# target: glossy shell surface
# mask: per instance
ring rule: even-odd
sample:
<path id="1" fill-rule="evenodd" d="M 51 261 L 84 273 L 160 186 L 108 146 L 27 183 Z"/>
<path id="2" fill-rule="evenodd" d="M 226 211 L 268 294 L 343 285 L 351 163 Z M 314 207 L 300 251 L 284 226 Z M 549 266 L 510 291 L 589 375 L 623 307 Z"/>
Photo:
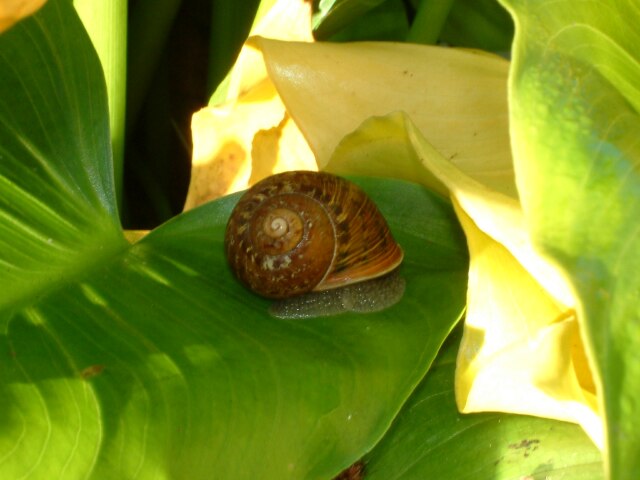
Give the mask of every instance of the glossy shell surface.
<path id="1" fill-rule="evenodd" d="M 334 175 L 318 172 L 296 171 L 274 175 L 257 183 L 242 196 L 231 214 L 225 236 L 225 250 L 230 266 L 237 276 L 248 288 L 267 298 L 286 298 L 307 292 L 331 289 L 381 276 L 395 269 L 402 262 L 403 252 L 392 236 L 385 220 L 375 205 L 357 185 Z"/>

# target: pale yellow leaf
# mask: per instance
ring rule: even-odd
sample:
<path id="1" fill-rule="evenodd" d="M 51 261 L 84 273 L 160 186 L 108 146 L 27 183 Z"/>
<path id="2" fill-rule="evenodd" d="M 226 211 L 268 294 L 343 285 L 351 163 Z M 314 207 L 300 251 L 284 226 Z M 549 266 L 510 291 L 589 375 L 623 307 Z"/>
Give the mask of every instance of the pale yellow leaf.
<path id="1" fill-rule="evenodd" d="M 573 310 L 574 300 L 567 283 L 557 270 L 532 248 L 517 197 L 495 191 L 473 178 L 434 148 L 404 112 L 366 119 L 360 127 L 341 141 L 327 165 L 329 169 L 345 174 L 367 174 L 412 179 L 443 193 L 451 195 L 468 240 L 471 260 L 465 328 L 458 361 L 456 383 L 456 397 L 461 412 L 500 411 L 536 415 L 579 423 L 598 445 L 602 445 L 602 426 L 596 404 L 595 389 L 579 335 L 578 324 Z M 473 171 L 482 170 L 481 160 L 477 160 Z"/>
<path id="2" fill-rule="evenodd" d="M 253 89 L 231 108 L 204 108 L 192 116 L 193 151 L 191 181 L 185 205 L 186 210 L 226 194 L 245 189 L 251 184 L 273 173 L 293 169 L 318 169 L 305 141 L 286 113 L 285 109 L 271 84 L 265 81 Z M 252 176 L 252 157 L 260 164 Z"/>
<path id="3" fill-rule="evenodd" d="M 43 6 L 46 0 L 2 0 L 0 3 L 0 33 L 4 32 L 21 19 L 34 13 Z"/>
<path id="4" fill-rule="evenodd" d="M 558 270 L 535 251 L 526 228 L 522 210 L 517 196 L 506 195 L 480 182 L 445 158 L 430 144 L 415 124 L 407 122 L 408 136 L 426 168 L 436 176 L 449 190 L 451 194 L 474 221 L 480 229 L 504 246 L 557 301 L 566 306 L 571 307 L 575 306 L 575 301 L 567 283 Z M 482 168 L 479 163 L 475 168 Z"/>
<path id="5" fill-rule="evenodd" d="M 313 36 L 311 26 L 311 4 L 302 0 L 276 0 L 265 12 L 259 11 L 250 31 L 250 36 L 260 36 L 287 41 L 294 41 L 313 42 Z M 251 42 L 247 42 L 241 49 L 236 63 L 230 73 L 229 88 L 226 94 L 226 102 L 234 102 L 256 85 L 267 78 L 266 67 L 261 52 L 253 46 Z"/>
<path id="6" fill-rule="evenodd" d="M 542 416 L 579 423 L 599 448 L 603 446 L 603 429 L 596 399 L 596 392 L 580 338 L 577 318 L 573 309 L 576 303 L 568 282 L 560 272 L 534 249 L 525 225 L 522 209 L 517 198 L 494 190 L 474 179 L 441 155 L 425 138 L 415 125 L 407 121 L 408 136 L 424 166 L 448 188 L 467 237 L 471 260 L 464 334 L 457 363 L 456 384 L 456 398 L 461 412 L 501 411 Z"/>
<path id="7" fill-rule="evenodd" d="M 335 174 L 350 175 L 365 175 L 395 178 L 420 183 L 445 196 L 448 196 L 448 188 L 422 164 L 417 152 L 409 139 L 407 123 L 411 121 L 404 112 L 394 112 L 387 116 L 377 117 L 372 117 L 364 121 L 360 127 L 353 132 L 345 136 L 336 148 L 324 169 Z"/>
<path id="8" fill-rule="evenodd" d="M 420 45 L 379 42 L 369 42 L 345 44 L 286 42 L 259 38 L 254 40 L 264 54 L 269 74 L 292 117 L 310 144 L 320 168 L 325 167 L 339 142 L 369 117 L 385 115 L 397 111 L 404 111 L 442 155 L 451 160 L 469 175 L 496 190 L 514 196 L 516 190 L 509 144 L 506 79 L 509 63 L 501 58 L 476 52 Z"/>
<path id="9" fill-rule="evenodd" d="M 456 374 L 456 398 L 460 412 L 502 411 L 540 416 L 579 423 L 601 449 L 603 434 L 593 383 L 589 375 L 584 376 L 586 363 L 580 338 L 578 323 L 573 310 L 560 307 L 505 247 L 481 231 L 458 203 L 454 199 L 454 206 L 466 234 L 471 259 L 464 333 L 457 359 Z"/>
<path id="10" fill-rule="evenodd" d="M 184 209 L 189 209 L 226 194 L 242 190 L 270 174 L 293 169 L 317 170 L 317 166 L 306 141 L 290 118 L 277 92 L 268 76 L 261 52 L 249 44 L 245 44 L 229 77 L 224 103 L 208 106 L 192 116 L 192 133 L 193 149 L 191 178 Z M 311 5 L 301 0 L 277 0 L 266 12 L 260 12 L 251 30 L 252 34 L 268 35 L 277 38 L 311 41 Z"/>

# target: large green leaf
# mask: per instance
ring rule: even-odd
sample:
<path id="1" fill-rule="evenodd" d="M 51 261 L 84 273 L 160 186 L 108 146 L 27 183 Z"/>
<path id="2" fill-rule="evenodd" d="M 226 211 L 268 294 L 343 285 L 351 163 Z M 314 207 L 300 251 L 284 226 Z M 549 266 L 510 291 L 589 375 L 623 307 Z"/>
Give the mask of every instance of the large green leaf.
<path id="1" fill-rule="evenodd" d="M 195 479 L 290 478 L 327 479 L 371 449 L 385 432 L 399 409 L 428 369 L 438 349 L 463 311 L 467 261 L 464 239 L 449 203 L 418 186 L 401 181 L 357 180 L 380 206 L 407 255 L 401 273 L 408 285 L 402 302 L 383 312 L 365 315 L 351 314 L 301 321 L 278 320 L 267 315 L 268 302 L 245 291 L 228 271 L 222 248 L 225 223 L 237 196 L 226 198 L 175 218 L 132 246 L 123 241 L 115 209 L 104 84 L 95 53 L 68 0 L 50 0 L 45 8 L 0 37 L 0 199 L 0 260 L 5 274 L 0 281 L 3 292 L 0 314 L 3 320 L 0 372 L 0 478 Z"/>
<path id="2" fill-rule="evenodd" d="M 460 243 L 451 246 L 453 218 L 450 208 L 418 187 L 397 183 L 364 182 L 379 203 L 398 214 L 392 224 L 408 256 L 401 274 L 408 280 L 405 298 L 398 306 L 376 315 L 346 315 L 300 322 L 276 320 L 266 314 L 268 302 L 247 293 L 231 276 L 221 251 L 224 226 L 235 196 L 199 209 L 175 219 L 85 278 L 13 314 L 6 337 L 3 405 L 11 407 L 3 422 L 5 473 L 11 479 L 34 468 L 38 472 L 63 472 L 67 463 L 77 465 L 77 473 L 92 471 L 96 478 L 156 478 L 173 471 L 176 478 L 209 478 L 212 470 L 218 478 L 326 478 L 373 447 L 426 370 L 464 304 L 465 262 Z M 403 233 L 396 224 L 417 211 L 428 220 L 408 222 Z M 400 209 L 388 207 L 402 194 Z M 409 232 L 431 230 L 427 238 Z"/>
<path id="3" fill-rule="evenodd" d="M 86 34 L 66 3 L 49 2 L 39 14 L 15 26 L 0 37 L 0 230 L 0 264 L 3 273 L 0 277 L 0 308 L 6 310 L 43 290 L 72 278 L 125 245 L 117 221 L 105 88 L 99 64 Z"/>
<path id="4" fill-rule="evenodd" d="M 467 479 L 481 480 L 557 478 L 583 480 L 601 479 L 603 473 L 600 453 L 580 427 L 574 424 L 527 416 L 490 413 L 462 415 L 457 411 L 454 395 L 454 372 L 461 331 L 449 337 L 432 368 L 400 412 L 395 423 L 382 440 L 365 458 L 366 478 L 372 480 L 443 478 L 460 480 Z"/>
<path id="5" fill-rule="evenodd" d="M 637 227 L 640 216 L 640 114 L 640 9 L 634 0 L 596 1 L 545 1 L 503 0 L 516 20 L 516 42 L 510 84 L 511 128 L 519 190 L 525 212 L 537 246 L 560 265 L 576 292 L 592 364 L 598 379 L 607 427 L 608 472 L 611 478 L 635 478 L 640 468 L 640 360 L 640 311 L 637 304 L 640 287 L 640 238 Z"/>

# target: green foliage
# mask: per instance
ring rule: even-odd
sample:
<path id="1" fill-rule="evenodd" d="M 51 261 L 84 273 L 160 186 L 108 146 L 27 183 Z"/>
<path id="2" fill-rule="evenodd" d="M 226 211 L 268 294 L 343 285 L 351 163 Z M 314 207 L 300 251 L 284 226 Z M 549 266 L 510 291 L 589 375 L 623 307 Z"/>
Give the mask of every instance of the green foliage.
<path id="1" fill-rule="evenodd" d="M 114 181 L 119 206 L 122 206 L 122 187 L 124 151 L 127 68 L 127 13 L 128 5 L 127 0 L 118 0 L 96 3 L 91 0 L 74 0 L 73 4 L 90 36 L 100 59 L 106 82 L 109 106 L 109 119 L 113 159 Z"/>
<path id="2" fill-rule="evenodd" d="M 2 399 L 4 410 L 0 440 L 2 478 L 18 478 L 28 474 L 35 478 L 209 478 L 214 471 L 217 478 L 328 478 L 369 450 L 385 432 L 399 409 L 425 373 L 463 309 L 466 278 L 466 248 L 450 205 L 422 188 L 401 182 L 359 181 L 382 208 L 408 256 L 402 271 L 408 285 L 404 300 L 392 309 L 373 315 L 354 314 L 305 322 L 275 320 L 267 315 L 268 302 L 246 292 L 229 272 L 221 249 L 226 220 L 237 197 L 229 197 L 175 218 L 131 247 L 125 243 L 116 218 L 105 89 L 96 54 L 68 1 L 51 0 L 43 10 L 0 37 L 2 67 L 1 90 L 14 92 L 1 103 L 3 158 L 0 177 L 7 200 L 2 203 L 2 263 L 11 275 L 3 278 Z"/>
<path id="3" fill-rule="evenodd" d="M 439 41 L 455 46 L 477 48 L 499 52 L 508 52 L 513 38 L 513 24 L 509 15 L 496 0 L 413 0 L 409 2 L 398 0 L 321 0 L 314 15 L 313 22 L 314 34 L 318 40 L 346 41 L 367 40 L 404 41 L 433 44 Z"/>
<path id="4" fill-rule="evenodd" d="M 512 11 L 518 28 L 511 81 L 511 115 L 515 160 L 522 202 L 538 246 L 561 266 L 578 296 L 592 362 L 602 388 L 606 415 L 610 478 L 634 478 L 640 467 L 640 416 L 637 397 L 640 386 L 640 365 L 637 354 L 640 348 L 640 312 L 638 308 L 638 292 L 640 288 L 640 244 L 636 225 L 640 214 L 640 145 L 637 133 L 640 129 L 640 57 L 638 48 L 640 37 L 635 26 L 640 20 L 640 12 L 635 1 L 581 2 L 579 9 L 570 1 L 536 2 L 513 0 L 504 2 Z"/>
<path id="5" fill-rule="evenodd" d="M 429 372 L 405 405 L 392 427 L 381 441 L 366 457 L 367 479 L 376 480 L 440 478 L 486 480 L 522 478 L 556 478 L 588 480 L 603 478 L 600 452 L 578 426 L 535 417 L 486 413 L 482 414 L 462 415 L 456 410 L 453 386 L 455 363 L 461 331 L 456 331 L 447 340 Z"/>
<path id="6" fill-rule="evenodd" d="M 336 33 L 362 15 L 383 4 L 386 0 L 320 0 L 317 5 L 317 10 L 314 14 L 313 21 L 313 28 L 316 36 L 321 39 L 326 38 Z"/>
<path id="7" fill-rule="evenodd" d="M 442 30 L 440 40 L 454 46 L 475 48 L 502 53 L 510 52 L 514 31 L 513 21 L 506 10 L 495 0 L 456 0 L 452 7 L 446 23 Z"/>
<path id="8" fill-rule="evenodd" d="M 328 40 L 336 42 L 373 40 L 380 41 L 403 41 L 407 36 L 409 29 L 409 23 L 405 6 L 403 0 L 389 0 L 358 15 L 348 18 L 348 22 L 345 26 L 326 38 L 327 31 L 331 32 L 331 20 L 327 19 L 329 27 L 325 27 L 325 23 L 321 23 L 314 35 L 320 40 Z"/>
<path id="9" fill-rule="evenodd" d="M 297 321 L 276 320 L 267 315 L 268 302 L 245 291 L 229 273 L 221 248 L 226 220 L 237 196 L 229 197 L 176 217 L 133 246 L 124 240 L 118 217 L 105 83 L 98 58 L 69 1 L 50 0 L 39 13 L 0 35 L 0 314 L 1 478 L 222 478 L 327 479 L 364 455 L 368 478 L 547 478 L 601 478 L 599 454 L 577 427 L 546 420 L 497 414 L 460 416 L 455 409 L 452 386 L 457 337 L 451 337 L 432 368 L 437 353 L 464 310 L 467 266 L 466 246 L 450 205 L 435 194 L 407 182 L 355 178 L 378 203 L 407 254 L 401 272 L 408 285 L 403 301 L 382 313 Z M 640 248 L 636 227 L 640 206 L 639 145 L 640 69 L 637 7 L 632 1 L 590 2 L 505 0 L 518 28 L 510 95 L 513 144 L 521 198 L 538 246 L 563 268 L 581 301 L 584 330 L 603 392 L 608 434 L 609 478 L 630 479 L 640 469 L 638 397 L 640 386 L 638 293 Z M 315 24 L 317 36 L 343 35 L 342 40 L 406 33 L 399 2 L 345 0 L 323 3 Z M 502 50 L 511 40 L 511 25 L 495 2 L 455 2 L 437 38 L 455 44 Z M 366 13 L 389 19 L 373 26 L 354 19 Z M 487 22 L 472 21 L 474 10 Z M 245 10 L 252 18 L 255 4 Z"/>
<path id="10" fill-rule="evenodd" d="M 18 24 L 0 37 L 0 138 L 0 184 L 3 192 L 0 198 L 0 261 L 3 271 L 0 281 L 0 306 L 6 311 L 51 288 L 73 279 L 96 263 L 122 249 L 124 242 L 118 225 L 104 78 L 91 43 L 69 4 L 52 2 L 40 16 Z"/>

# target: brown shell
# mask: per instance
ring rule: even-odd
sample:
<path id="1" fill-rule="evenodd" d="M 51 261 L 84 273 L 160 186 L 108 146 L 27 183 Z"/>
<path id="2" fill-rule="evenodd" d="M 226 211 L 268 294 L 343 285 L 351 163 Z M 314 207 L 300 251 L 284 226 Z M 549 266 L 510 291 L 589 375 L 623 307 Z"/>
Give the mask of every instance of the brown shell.
<path id="1" fill-rule="evenodd" d="M 392 237 L 385 220 L 375 205 L 361 189 L 349 181 L 328 173 L 304 171 L 296 171 L 273 175 L 256 184 L 241 197 L 230 217 L 225 236 L 225 251 L 232 270 L 246 286 L 260 295 L 271 298 L 284 298 L 312 291 L 325 290 L 381 276 L 397 267 L 403 259 L 403 251 Z"/>

